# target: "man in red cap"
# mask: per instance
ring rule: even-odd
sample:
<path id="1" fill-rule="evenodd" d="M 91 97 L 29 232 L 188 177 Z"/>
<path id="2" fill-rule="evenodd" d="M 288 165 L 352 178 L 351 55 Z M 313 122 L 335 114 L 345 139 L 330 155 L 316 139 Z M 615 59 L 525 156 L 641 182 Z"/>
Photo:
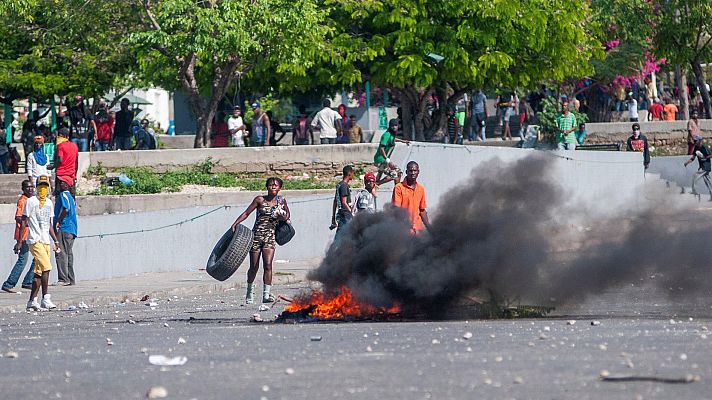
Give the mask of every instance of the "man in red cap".
<path id="1" fill-rule="evenodd" d="M 377 194 L 376 177 L 374 173 L 369 172 L 364 175 L 364 189 L 360 189 L 356 194 L 353 204 L 351 206 L 352 212 L 354 216 L 361 212 L 372 213 L 376 212 L 377 208 L 376 198 Z"/>

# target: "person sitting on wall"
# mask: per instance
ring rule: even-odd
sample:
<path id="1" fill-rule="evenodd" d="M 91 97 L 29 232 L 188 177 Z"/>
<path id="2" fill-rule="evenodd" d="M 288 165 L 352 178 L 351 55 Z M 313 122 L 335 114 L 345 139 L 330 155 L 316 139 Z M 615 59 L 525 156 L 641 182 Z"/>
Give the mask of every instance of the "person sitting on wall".
<path id="1" fill-rule="evenodd" d="M 391 161 L 390 157 L 395 147 L 396 142 L 406 143 L 409 146 L 410 141 L 395 137 L 399 127 L 397 119 L 390 119 L 388 128 L 381 137 L 377 151 L 374 157 L 374 163 L 378 168 L 377 183 L 375 184 L 380 185 L 394 180 L 397 182 L 401 181 L 402 171 Z M 387 175 L 384 179 L 383 175 Z"/>

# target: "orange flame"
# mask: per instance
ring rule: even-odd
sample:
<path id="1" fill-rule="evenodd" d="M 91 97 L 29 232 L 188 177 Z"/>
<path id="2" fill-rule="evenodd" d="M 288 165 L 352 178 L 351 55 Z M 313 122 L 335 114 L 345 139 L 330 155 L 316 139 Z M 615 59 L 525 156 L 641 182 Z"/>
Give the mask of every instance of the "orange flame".
<path id="1" fill-rule="evenodd" d="M 329 297 L 319 290 L 313 290 L 310 295 L 300 299 L 296 299 L 285 307 L 284 311 L 289 312 L 296 312 L 307 308 L 314 307 L 314 309 L 308 314 L 314 317 L 326 319 L 331 319 L 347 317 L 365 318 L 377 315 L 390 314 L 395 314 L 400 312 L 400 308 L 397 304 L 389 308 L 381 308 L 358 302 L 354 300 L 349 289 L 344 286 L 336 296 Z"/>

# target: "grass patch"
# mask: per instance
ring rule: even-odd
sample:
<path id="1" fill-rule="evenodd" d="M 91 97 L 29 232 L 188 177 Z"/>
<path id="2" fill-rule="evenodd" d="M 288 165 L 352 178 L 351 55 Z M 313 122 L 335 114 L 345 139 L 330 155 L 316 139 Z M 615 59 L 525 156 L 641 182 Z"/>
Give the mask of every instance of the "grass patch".
<path id="1" fill-rule="evenodd" d="M 276 271 L 275 270 L 274 275 L 279 276 L 290 276 L 294 275 L 294 273 L 286 272 Z"/>
<path id="2" fill-rule="evenodd" d="M 168 172 L 159 174 L 146 167 L 133 167 L 121 169 L 117 172 L 124 174 L 134 181 L 133 186 L 111 185 L 103 184 L 89 195 L 117 195 L 140 194 L 153 194 L 167 192 L 179 192 L 184 185 L 203 185 L 215 187 L 234 188 L 241 188 L 247 191 L 259 191 L 265 188 L 265 177 L 225 172 L 212 173 L 214 163 L 209 159 L 185 170 Z M 284 181 L 284 190 L 332 189 L 336 183 L 335 178 L 322 179 L 311 177 L 304 179 L 289 179 Z M 101 179 L 108 172 L 100 164 L 86 172 L 88 176 Z"/>

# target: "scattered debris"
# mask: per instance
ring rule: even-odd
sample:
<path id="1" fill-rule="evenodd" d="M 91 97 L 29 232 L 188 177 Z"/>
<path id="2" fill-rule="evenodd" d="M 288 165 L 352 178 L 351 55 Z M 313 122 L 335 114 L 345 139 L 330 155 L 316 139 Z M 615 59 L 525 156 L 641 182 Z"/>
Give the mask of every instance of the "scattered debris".
<path id="1" fill-rule="evenodd" d="M 169 324 L 165 322 L 164 322 L 163 326 L 167 328 L 169 328 Z"/>
<path id="2" fill-rule="evenodd" d="M 89 307 L 86 303 L 82 301 L 82 302 L 79 303 L 77 307 L 80 309 L 88 309 Z"/>
<path id="3" fill-rule="evenodd" d="M 687 360 L 688 357 L 687 356 L 685 353 L 681 353 L 683 354 L 680 354 L 679 358 L 681 358 L 679 359 L 683 361 Z"/>
<path id="4" fill-rule="evenodd" d="M 68 311 L 73 311 L 77 310 L 77 307 L 75 305 L 71 305 L 68 307 Z"/>
<path id="5" fill-rule="evenodd" d="M 513 383 L 518 384 L 522 384 L 524 382 L 522 377 L 515 377 L 515 380 L 514 378 Z"/>
<path id="6" fill-rule="evenodd" d="M 178 344 L 185 344 L 186 342 L 186 341 L 183 337 L 179 337 L 178 342 Z"/>
<path id="7" fill-rule="evenodd" d="M 433 345 L 440 344 L 440 341 L 437 339 L 433 339 L 432 342 Z"/>
<path id="8" fill-rule="evenodd" d="M 269 306 L 265 304 L 261 304 L 258 309 L 258 311 L 263 312 L 263 311 L 267 311 L 271 308 Z"/>
<path id="9" fill-rule="evenodd" d="M 567 325 L 575 325 L 576 321 L 574 320 L 568 320 L 567 323 Z"/>
<path id="10" fill-rule="evenodd" d="M 465 332 L 463 335 L 463 339 L 468 340 L 472 338 L 473 336 L 474 335 L 470 332 Z"/>
<path id="11" fill-rule="evenodd" d="M 187 357 L 183 356 L 171 357 L 167 357 L 163 355 L 149 355 L 149 363 L 153 365 L 162 366 L 180 366 L 184 365 L 187 361 Z"/>
<path id="12" fill-rule="evenodd" d="M 262 387 L 262 391 L 264 392 L 268 392 L 270 389 L 268 385 L 263 385 Z"/>
<path id="13" fill-rule="evenodd" d="M 112 340 L 110 338 L 106 338 L 106 342 L 108 346 L 112 346 L 114 344 Z"/>
<path id="14" fill-rule="evenodd" d="M 263 319 L 260 314 L 256 313 L 252 315 L 250 319 L 251 322 L 263 322 Z"/>
<path id="15" fill-rule="evenodd" d="M 600 326 L 601 322 L 600 324 L 600 321 L 594 320 L 595 321 L 591 321 L 591 326 Z"/>
<path id="16" fill-rule="evenodd" d="M 292 368 L 286 368 L 285 373 L 285 374 L 289 375 L 293 375 L 295 372 L 296 371 Z"/>
<path id="17" fill-rule="evenodd" d="M 166 388 L 162 386 L 154 386 L 149 389 L 146 395 L 146 397 L 150 399 L 165 398 L 169 395 Z"/>
<path id="18" fill-rule="evenodd" d="M 2 355 L 6 358 L 18 358 L 19 356 L 19 354 L 17 352 L 13 351 L 9 351 Z"/>
<path id="19" fill-rule="evenodd" d="M 634 375 L 622 375 L 612 376 L 607 370 L 602 370 L 599 376 L 600 380 L 611 382 L 626 382 L 641 381 L 676 384 L 679 383 L 690 383 L 697 382 L 701 379 L 699 375 L 688 374 L 683 377 L 673 378 L 656 376 Z"/>
<path id="20" fill-rule="evenodd" d="M 158 305 L 158 303 L 154 301 L 152 301 L 146 304 L 146 305 L 150 307 L 157 307 Z"/>
<path id="21" fill-rule="evenodd" d="M 130 324 L 136 324 L 136 321 L 135 321 L 131 319 L 130 318 L 127 322 Z"/>
<path id="22" fill-rule="evenodd" d="M 550 332 L 551 330 L 552 329 L 548 326 L 544 326 L 543 330 L 546 332 Z"/>
<path id="23" fill-rule="evenodd" d="M 151 297 L 147 294 L 143 296 L 140 300 L 142 302 L 148 301 L 150 298 Z"/>
<path id="24" fill-rule="evenodd" d="M 313 341 L 320 341 L 322 340 L 322 336 L 311 336 L 310 340 Z"/>

